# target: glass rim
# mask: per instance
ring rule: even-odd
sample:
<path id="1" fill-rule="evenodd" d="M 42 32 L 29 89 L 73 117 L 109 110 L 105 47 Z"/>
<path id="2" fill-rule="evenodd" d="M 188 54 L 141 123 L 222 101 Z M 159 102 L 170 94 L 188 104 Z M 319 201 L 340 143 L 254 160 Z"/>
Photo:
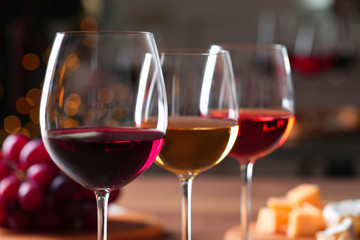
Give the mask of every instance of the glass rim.
<path id="1" fill-rule="evenodd" d="M 163 48 L 165 49 L 160 49 L 158 50 L 159 54 L 174 55 L 187 55 L 191 56 L 195 55 L 200 56 L 217 55 L 221 55 L 228 54 L 228 51 L 225 49 L 220 49 L 215 52 L 210 52 L 210 48 L 206 49 L 207 48 Z"/>
<path id="2" fill-rule="evenodd" d="M 225 50 L 265 50 L 269 51 L 280 50 L 286 49 L 285 45 L 277 43 L 256 43 L 238 42 L 226 42 L 222 43 L 214 43 L 213 45 L 219 46 L 223 48 Z"/>
<path id="3" fill-rule="evenodd" d="M 140 31 L 114 30 L 100 30 L 102 31 L 94 30 L 95 31 L 88 30 L 90 31 L 84 30 L 86 31 L 79 30 L 76 30 L 72 31 L 62 31 L 56 32 L 57 34 L 66 35 L 153 35 L 153 33 L 151 32 L 144 31 Z"/>

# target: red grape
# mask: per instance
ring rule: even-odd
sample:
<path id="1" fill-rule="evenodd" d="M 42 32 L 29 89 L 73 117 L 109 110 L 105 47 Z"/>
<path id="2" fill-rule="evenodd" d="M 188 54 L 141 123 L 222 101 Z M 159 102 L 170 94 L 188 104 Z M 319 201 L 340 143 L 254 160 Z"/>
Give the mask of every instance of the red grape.
<path id="1" fill-rule="evenodd" d="M 21 150 L 19 158 L 20 158 L 20 162 L 25 168 L 26 169 L 32 165 L 36 163 L 45 162 L 52 162 L 52 161 L 48 153 L 45 148 L 43 143 L 41 139 L 36 139 L 28 142 Z"/>
<path id="2" fill-rule="evenodd" d="M 21 134 L 10 134 L 4 141 L 2 146 L 3 156 L 3 157 L 9 161 L 17 163 L 19 160 L 19 155 L 21 150 L 25 144 L 29 142 L 29 139 L 25 136 Z"/>
<path id="3" fill-rule="evenodd" d="M 0 181 L 11 173 L 11 168 L 3 162 L 0 161 Z"/>
<path id="4" fill-rule="evenodd" d="M 32 181 L 35 182 L 44 188 L 45 188 L 49 187 L 52 181 L 60 171 L 58 169 L 54 164 L 45 162 L 43 163 L 37 163 L 29 167 L 26 173 L 26 178 L 27 176 L 28 181 Z"/>
<path id="5" fill-rule="evenodd" d="M 38 184 L 36 184 L 32 182 L 25 181 L 20 185 L 18 193 L 18 200 L 22 208 L 27 211 L 31 212 L 35 211 L 44 205 L 45 201 L 45 195 L 43 191 Z"/>
<path id="6" fill-rule="evenodd" d="M 82 199 L 83 197 L 81 186 L 72 180 L 68 177 L 62 174 L 61 174 L 57 176 L 56 176 L 52 182 L 50 186 L 50 191 L 54 196 L 57 201 L 63 202 L 74 201 L 72 200 L 78 201 Z"/>
<path id="7" fill-rule="evenodd" d="M 97 225 L 97 212 L 96 203 L 94 202 L 88 202 L 83 205 L 83 206 L 85 213 L 82 217 L 83 217 L 83 221 L 85 225 L 86 228 L 92 230 L 96 229 Z"/>
<path id="8" fill-rule="evenodd" d="M 14 210 L 10 212 L 7 219 L 7 223 L 10 227 L 11 229 L 20 230 L 26 230 L 30 228 L 31 226 L 31 222 L 30 217 L 27 213 L 20 209 L 14 209 Z"/>
<path id="9" fill-rule="evenodd" d="M 1 197 L 0 198 L 0 225 L 4 225 L 6 221 L 7 215 L 7 205 L 5 200 Z"/>
<path id="10" fill-rule="evenodd" d="M 0 226 L 16 230 L 24 231 L 25 230 L 48 231 L 59 230 L 71 227 L 75 230 L 96 229 L 96 222 L 97 210 L 94 192 L 80 185 L 61 172 L 58 167 L 54 164 L 46 150 L 41 139 L 31 140 L 23 135 L 17 134 L 12 134 L 5 141 L 3 147 L 4 154 L 0 153 Z M 120 195 L 120 190 L 115 190 L 110 193 L 109 202 L 115 201 Z"/>
<path id="11" fill-rule="evenodd" d="M 61 217 L 57 210 L 55 208 L 47 207 L 42 209 L 37 213 L 36 220 L 37 226 L 41 229 L 49 231 L 52 230 L 56 229 L 60 227 L 61 227 L 62 223 Z"/>
<path id="12" fill-rule="evenodd" d="M 18 192 L 19 187 L 21 183 L 20 179 L 14 174 L 11 174 L 6 177 L 0 182 L 0 197 L 2 197 L 6 200 L 10 200 L 15 201 L 17 200 Z"/>
<path id="13" fill-rule="evenodd" d="M 84 210 L 82 206 L 85 203 L 81 202 L 70 202 L 63 206 L 62 211 L 63 216 L 68 220 L 76 220 L 81 218 L 84 213 Z M 95 203 L 95 198 L 94 201 Z"/>

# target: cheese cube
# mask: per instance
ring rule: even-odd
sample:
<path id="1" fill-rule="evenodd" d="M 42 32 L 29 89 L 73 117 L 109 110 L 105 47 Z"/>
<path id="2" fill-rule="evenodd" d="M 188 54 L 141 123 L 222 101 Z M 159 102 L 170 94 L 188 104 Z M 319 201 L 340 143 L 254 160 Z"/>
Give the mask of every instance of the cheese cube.
<path id="1" fill-rule="evenodd" d="M 303 236 L 315 236 L 315 234 L 318 230 L 317 220 L 318 222 L 318 220 L 314 214 L 309 211 L 304 210 L 300 208 L 291 211 L 289 215 L 289 219 L 286 234 L 288 238 L 293 238 Z"/>
<path id="2" fill-rule="evenodd" d="M 267 207 L 277 210 L 281 210 L 289 212 L 292 210 L 292 206 L 290 202 L 284 197 L 269 197 L 266 203 Z"/>
<path id="3" fill-rule="evenodd" d="M 324 218 L 323 215 L 322 209 L 319 208 L 311 204 L 307 203 L 303 203 L 302 207 L 301 209 L 305 210 L 303 211 L 307 211 L 313 215 L 317 220 L 317 230 L 320 231 L 325 229 L 326 227 L 326 223 Z"/>
<path id="4" fill-rule="evenodd" d="M 286 226 L 288 219 L 288 212 L 286 211 L 281 210 L 277 210 L 270 208 L 264 207 L 259 210 L 258 215 L 256 226 L 256 230 L 259 232 L 265 233 L 269 233 L 284 232 L 286 228 Z"/>
<path id="5" fill-rule="evenodd" d="M 323 202 L 321 197 L 320 190 L 319 186 L 315 184 L 301 184 L 287 192 L 286 197 L 286 199 L 290 202 L 293 207 L 299 207 L 304 203 L 306 202 L 311 204 L 317 207 L 322 208 L 323 206 Z"/>

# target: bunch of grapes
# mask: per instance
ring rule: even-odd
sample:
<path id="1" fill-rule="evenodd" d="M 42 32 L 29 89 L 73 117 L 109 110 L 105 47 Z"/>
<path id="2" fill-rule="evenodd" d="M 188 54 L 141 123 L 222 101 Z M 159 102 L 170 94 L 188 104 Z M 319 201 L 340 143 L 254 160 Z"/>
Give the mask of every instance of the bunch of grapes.
<path id="1" fill-rule="evenodd" d="M 85 188 L 75 182 L 62 173 L 52 161 L 45 148 L 41 139 L 37 139 L 31 140 L 20 134 L 12 134 L 5 139 L 0 157 L 0 226 L 23 231 L 27 230 L 38 231 L 51 231 L 64 229 L 85 230 L 92 230 L 96 228 L 96 217 L 97 213 L 95 197 L 93 191 Z M 109 202 L 114 201 L 119 195 L 119 190 L 111 192 Z"/>

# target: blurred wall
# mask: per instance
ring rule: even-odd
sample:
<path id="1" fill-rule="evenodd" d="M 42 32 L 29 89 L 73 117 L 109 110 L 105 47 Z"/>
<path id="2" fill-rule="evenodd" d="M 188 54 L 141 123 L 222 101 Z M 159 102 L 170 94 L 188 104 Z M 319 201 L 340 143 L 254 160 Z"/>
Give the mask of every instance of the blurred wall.
<path id="1" fill-rule="evenodd" d="M 204 0 L 192 1 L 155 0 L 131 1 L 114 1 L 103 4 L 103 22 L 98 26 L 103 29 L 142 30 L 153 32 L 159 48 L 204 47 L 217 42 L 245 42 L 278 43 L 284 44 L 287 48 L 291 59 L 296 99 L 296 123 L 292 134 L 283 147 L 258 162 L 255 167 L 255 174 L 266 175 L 301 175 L 356 176 L 360 169 L 360 95 L 360 71 L 358 58 L 359 54 L 360 33 L 358 1 L 344 0 L 340 1 L 330 0 L 302 0 L 292 1 L 282 0 L 260 1 L 231 0 L 215 1 Z M 209 172 L 211 173 L 238 173 L 238 168 L 234 160 L 228 159 Z M 155 165 L 154 169 L 160 171 Z"/>
<path id="2" fill-rule="evenodd" d="M 359 66 L 360 22 L 358 0 L 274 0 L 261 1 L 229 0 L 216 1 L 212 0 L 181 1 L 169 0 L 68 0 L 58 1 L 32 0 L 0 1 L 1 32 L 0 41 L 0 105 L 2 109 L 0 123 L 0 142 L 10 133 L 20 131 L 28 134 L 33 138 L 39 136 L 37 114 L 42 81 L 46 67 L 48 54 L 56 31 L 75 30 L 140 30 L 154 32 L 158 48 L 207 48 L 211 43 L 222 42 L 242 42 L 281 43 L 287 47 L 291 61 L 295 89 L 296 113 L 296 123 L 290 138 L 283 147 L 257 163 L 255 173 L 264 174 L 294 174 L 309 175 L 316 174 L 351 176 L 357 175 L 360 168 L 360 70 Z M 211 171 L 226 173 L 239 171 L 230 159 Z M 23 64 L 31 56 L 28 67 Z M 39 61 L 34 68 L 34 62 Z M 12 124 L 6 126 L 6 121 Z"/>
<path id="3" fill-rule="evenodd" d="M 230 0 L 216 1 L 202 0 L 194 1 L 156 0 L 124 1 L 108 0 L 104 6 L 104 12 L 106 12 L 105 20 L 101 27 L 105 29 L 140 30 L 153 31 L 159 46 L 160 47 L 207 47 L 210 43 L 228 41 L 238 41 L 253 42 L 256 38 L 259 13 L 266 10 L 271 10 L 278 14 L 291 7 L 291 1 L 283 0 L 261 1 Z"/>

